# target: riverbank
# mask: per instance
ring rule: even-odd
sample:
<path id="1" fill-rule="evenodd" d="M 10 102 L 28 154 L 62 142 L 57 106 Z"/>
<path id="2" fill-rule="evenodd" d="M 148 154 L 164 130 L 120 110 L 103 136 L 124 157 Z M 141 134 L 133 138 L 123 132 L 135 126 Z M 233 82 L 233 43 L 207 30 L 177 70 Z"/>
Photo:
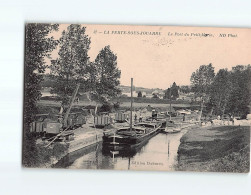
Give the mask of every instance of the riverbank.
<path id="1" fill-rule="evenodd" d="M 211 172 L 242 172 L 246 173 L 249 172 L 250 166 L 250 162 L 249 158 L 250 154 L 250 126 L 211 126 L 209 127 L 203 127 L 193 128 L 189 129 L 185 135 L 181 138 L 181 142 L 178 151 L 178 163 L 175 168 L 178 171 L 188 171 Z"/>
<path id="2" fill-rule="evenodd" d="M 75 139 L 69 142 L 68 154 L 69 153 L 70 153 L 85 147 L 102 141 L 103 133 L 103 131 L 99 129 L 96 129 L 96 130 L 85 132 L 87 133 L 76 134 Z"/>
<path id="3" fill-rule="evenodd" d="M 24 164 L 23 165 L 24 167 L 39 168 L 48 168 L 52 165 L 56 163 L 68 153 L 69 144 L 64 142 L 57 142 L 47 147 L 48 142 L 41 142 L 39 139 L 38 142 L 33 148 L 33 152 L 32 159 L 30 159 L 30 163 L 32 163 L 28 166 Z"/>
<path id="4" fill-rule="evenodd" d="M 37 156 L 36 159 L 36 164 L 34 164 L 34 167 L 47 168 L 51 167 L 67 155 L 78 150 L 92 145 L 102 141 L 103 132 L 99 130 L 95 131 L 87 131 L 83 133 L 78 134 L 75 134 L 74 139 L 70 141 L 64 142 L 56 142 L 47 147 L 45 146 L 49 143 L 40 141 L 36 145 Z M 81 127 L 78 131 L 83 130 Z"/>
<path id="5" fill-rule="evenodd" d="M 102 139 L 104 132 L 111 132 L 115 131 L 118 127 L 126 125 L 126 123 L 120 123 L 113 125 L 106 126 L 105 128 L 101 129 L 93 127 L 92 117 L 87 117 L 87 122 L 83 126 L 78 128 L 74 130 L 74 139 L 71 140 L 66 142 L 65 144 L 67 144 L 67 149 L 63 152 L 60 153 L 56 159 L 54 154 L 45 166 L 48 167 L 52 167 L 59 161 L 64 157 L 69 154 L 73 153 L 77 151 L 91 146 L 97 144 L 102 141 Z M 53 147 L 53 143 L 51 147 Z M 57 147 L 59 146 L 54 146 Z"/>

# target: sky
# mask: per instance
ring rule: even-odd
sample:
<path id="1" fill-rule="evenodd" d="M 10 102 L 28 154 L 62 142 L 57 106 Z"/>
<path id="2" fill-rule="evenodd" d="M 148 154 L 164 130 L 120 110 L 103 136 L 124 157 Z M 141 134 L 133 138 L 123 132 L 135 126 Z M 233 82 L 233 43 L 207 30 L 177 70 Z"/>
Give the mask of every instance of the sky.
<path id="1" fill-rule="evenodd" d="M 130 78 L 134 78 L 134 85 L 139 87 L 167 89 L 174 82 L 179 85 L 189 85 L 192 72 L 196 71 L 200 65 L 208 65 L 210 62 L 214 66 L 216 73 L 219 69 L 226 68 L 230 70 L 234 66 L 251 64 L 251 57 L 250 53 L 251 49 L 251 29 L 231 28 L 184 27 L 168 26 L 139 26 L 117 25 L 97 25 L 83 24 L 86 28 L 86 33 L 91 39 L 90 49 L 88 53 L 91 61 L 94 61 L 100 50 L 109 44 L 111 49 L 117 56 L 117 65 L 121 72 L 121 76 L 120 81 L 122 85 L 130 85 Z M 60 38 L 62 31 L 66 29 L 69 24 L 60 24 L 59 31 L 52 34 L 55 39 Z M 52 53 L 52 59 L 57 58 L 58 47 Z"/>

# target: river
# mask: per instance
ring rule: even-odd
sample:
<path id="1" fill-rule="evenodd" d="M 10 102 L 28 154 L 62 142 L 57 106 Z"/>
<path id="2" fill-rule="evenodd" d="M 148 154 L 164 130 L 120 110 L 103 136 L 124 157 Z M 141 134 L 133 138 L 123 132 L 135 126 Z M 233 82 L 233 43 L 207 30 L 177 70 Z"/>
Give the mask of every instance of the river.
<path id="1" fill-rule="evenodd" d="M 102 147 L 102 142 L 92 145 L 71 153 L 66 156 L 53 166 L 55 168 L 87 169 L 102 169 L 125 170 L 156 170 L 173 171 L 175 165 L 177 161 L 177 153 L 180 142 L 180 139 L 187 130 L 181 130 L 183 131 L 175 134 L 168 134 L 160 133 L 153 137 L 144 144 L 136 149 L 116 152 L 110 151 Z"/>

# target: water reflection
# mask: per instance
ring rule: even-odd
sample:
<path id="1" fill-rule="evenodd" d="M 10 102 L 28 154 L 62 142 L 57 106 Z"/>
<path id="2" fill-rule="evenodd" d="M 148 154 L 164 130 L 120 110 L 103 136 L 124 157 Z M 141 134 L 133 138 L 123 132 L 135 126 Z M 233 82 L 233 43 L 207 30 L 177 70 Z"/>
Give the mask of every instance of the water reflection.
<path id="1" fill-rule="evenodd" d="M 71 153 L 66 156 L 56 164 L 53 166 L 56 168 L 95 169 L 105 169 L 128 170 L 164 170 L 168 171 L 172 170 L 176 162 L 178 148 L 180 143 L 180 139 L 185 132 L 184 131 L 176 134 L 164 134 L 160 133 L 146 142 L 135 148 L 120 150 L 110 149 L 102 145 L 102 142 L 97 144 L 92 145 Z"/>

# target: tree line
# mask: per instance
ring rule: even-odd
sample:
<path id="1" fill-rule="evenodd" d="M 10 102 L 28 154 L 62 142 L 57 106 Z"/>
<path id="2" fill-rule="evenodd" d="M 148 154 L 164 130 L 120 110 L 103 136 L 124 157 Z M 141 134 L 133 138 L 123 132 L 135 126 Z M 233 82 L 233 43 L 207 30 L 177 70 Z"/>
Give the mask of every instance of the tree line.
<path id="1" fill-rule="evenodd" d="M 168 88 L 165 91 L 164 89 L 164 94 L 163 99 L 168 99 L 177 100 L 178 97 L 179 99 L 179 92 L 186 94 L 190 93 L 191 91 L 192 93 L 191 87 L 189 85 L 185 85 L 179 86 L 175 83 L 177 82 L 173 82 L 172 86 Z M 138 91 L 137 93 L 138 93 L 137 97 L 140 98 L 146 98 L 146 95 L 143 95 L 142 91 Z M 153 93 L 152 96 L 152 98 L 159 98 L 158 94 Z"/>
<path id="2" fill-rule="evenodd" d="M 218 115 L 222 116 L 226 114 L 233 116 L 238 116 L 244 118 L 250 112 L 251 92 L 250 86 L 251 86 L 251 65 L 238 65 L 234 67 L 230 70 L 226 69 L 220 69 L 216 74 L 212 64 L 207 65 L 201 65 L 196 71 L 192 73 L 191 78 L 192 91 L 194 91 L 196 97 L 200 98 L 201 106 L 201 114 L 204 108 L 204 112 L 210 115 Z"/>

